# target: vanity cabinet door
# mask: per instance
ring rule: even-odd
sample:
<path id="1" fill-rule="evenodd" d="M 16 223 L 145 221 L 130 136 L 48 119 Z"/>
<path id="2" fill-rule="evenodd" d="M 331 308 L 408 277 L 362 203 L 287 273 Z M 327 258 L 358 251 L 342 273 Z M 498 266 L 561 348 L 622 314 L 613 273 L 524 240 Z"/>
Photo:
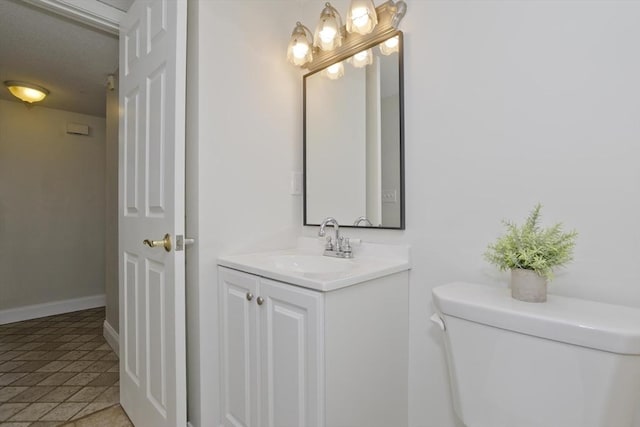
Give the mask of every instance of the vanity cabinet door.
<path id="1" fill-rule="evenodd" d="M 323 353 L 323 297 L 321 293 L 261 278 L 259 296 L 263 299 L 259 309 L 260 324 L 261 392 L 261 427 L 319 427 L 323 425 Z"/>
<path id="2" fill-rule="evenodd" d="M 260 425 L 258 419 L 258 363 L 258 332 L 256 301 L 259 289 L 259 277 L 225 268 L 219 268 L 220 323 L 221 393 L 222 425 L 226 427 L 256 427 Z"/>

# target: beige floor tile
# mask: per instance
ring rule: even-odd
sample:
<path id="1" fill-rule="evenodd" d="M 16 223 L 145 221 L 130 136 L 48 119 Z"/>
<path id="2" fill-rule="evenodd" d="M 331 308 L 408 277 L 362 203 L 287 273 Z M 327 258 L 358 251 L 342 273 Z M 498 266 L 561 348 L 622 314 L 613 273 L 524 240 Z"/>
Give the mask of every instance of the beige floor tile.
<path id="1" fill-rule="evenodd" d="M 115 382 L 119 380 L 119 373 L 112 373 L 106 372 L 101 374 L 89 383 L 89 385 L 96 386 L 114 386 Z"/>
<path id="2" fill-rule="evenodd" d="M 28 422 L 2 422 L 1 424 L 0 422 L 0 427 L 30 427 L 35 424 Z"/>
<path id="3" fill-rule="evenodd" d="M 43 386 L 45 387 L 37 386 L 32 386 L 22 392 L 9 400 L 9 402 L 34 402 L 38 401 L 41 397 L 50 392 L 55 388 L 52 386 Z"/>
<path id="4" fill-rule="evenodd" d="M 103 351 L 94 350 L 87 354 L 82 357 L 81 360 L 92 360 L 96 361 L 99 360 L 105 356 L 109 352 Z"/>
<path id="5" fill-rule="evenodd" d="M 42 403 L 38 402 L 36 403 L 32 403 L 11 417 L 8 421 L 37 421 L 44 415 L 58 405 L 55 403 Z"/>
<path id="6" fill-rule="evenodd" d="M 77 374 L 68 380 L 64 385 L 79 385 L 83 386 L 89 384 L 101 374 L 97 373 L 89 373 L 83 372 Z M 95 384 L 98 385 L 100 384 Z"/>
<path id="7" fill-rule="evenodd" d="M 26 353 L 28 352 L 24 351 L 21 351 L 11 350 L 0 354 L 0 361 L 7 361 L 19 358 L 21 358 L 17 360 L 25 360 L 22 356 Z"/>
<path id="8" fill-rule="evenodd" d="M 41 385 L 52 385 L 56 386 L 65 384 L 68 380 L 74 376 L 74 373 L 68 372 L 59 372 L 52 374 L 43 381 L 38 384 Z M 74 383 L 69 385 L 75 385 Z"/>
<path id="9" fill-rule="evenodd" d="M 23 377 L 27 375 L 26 373 L 3 373 L 5 374 L 0 374 L 0 386 L 5 386 L 9 385 Z"/>
<path id="10" fill-rule="evenodd" d="M 59 358 L 61 360 L 78 360 L 90 353 L 87 351 L 73 350 L 66 353 Z"/>
<path id="11" fill-rule="evenodd" d="M 32 350 L 36 349 L 45 343 L 39 342 L 29 342 L 31 343 L 27 343 L 20 345 L 21 346 L 14 349 L 16 350 Z"/>
<path id="12" fill-rule="evenodd" d="M 70 419 L 87 405 L 87 403 L 66 402 L 59 405 L 49 412 L 40 418 L 41 421 L 58 421 L 62 422 Z"/>
<path id="13" fill-rule="evenodd" d="M 62 427 L 133 427 L 133 425 L 128 418 L 125 413 L 119 405 L 115 405 L 96 413 L 83 418 L 78 419 L 68 424 L 66 424 Z"/>
<path id="14" fill-rule="evenodd" d="M 19 386 L 32 386 L 40 383 L 53 374 L 46 372 L 31 372 L 26 375 L 18 380 L 12 383 L 12 385 Z M 46 383 L 42 385 L 47 385 Z"/>
<path id="15" fill-rule="evenodd" d="M 103 345 L 101 342 L 90 341 L 83 344 L 76 349 L 79 350 L 85 350 L 92 351 Z"/>
<path id="16" fill-rule="evenodd" d="M 40 402 L 62 402 L 66 400 L 82 388 L 79 386 L 60 386 L 55 388 L 50 392 L 39 399 Z"/>
<path id="17" fill-rule="evenodd" d="M 112 367 L 107 370 L 107 372 L 119 372 L 119 363 L 115 363 Z"/>
<path id="18" fill-rule="evenodd" d="M 28 389 L 28 387 L 20 387 L 11 386 L 7 387 L 0 387 L 0 403 L 6 402 L 15 396 Z"/>
<path id="19" fill-rule="evenodd" d="M 93 363 L 84 370 L 86 372 L 97 372 L 99 373 L 108 372 L 108 370 L 114 366 L 118 366 L 118 363 L 114 361 L 108 361 L 100 360 Z"/>
<path id="20" fill-rule="evenodd" d="M 105 343 L 100 346 L 96 348 L 96 350 L 107 351 L 113 351 L 109 344 Z"/>
<path id="21" fill-rule="evenodd" d="M 69 351 L 77 349 L 83 343 L 73 342 L 62 343 L 58 348 L 58 350 L 65 350 Z"/>
<path id="22" fill-rule="evenodd" d="M 94 402 L 98 403 L 99 402 L 103 402 L 110 403 L 114 404 L 119 403 L 119 387 L 109 387 L 109 388 L 96 398 Z"/>
<path id="23" fill-rule="evenodd" d="M 28 363 L 24 361 L 8 361 L 4 362 L 0 362 L 0 373 L 6 373 L 12 371 L 17 368 L 26 363 Z"/>
<path id="24" fill-rule="evenodd" d="M 32 427 L 59 427 L 61 422 L 57 421 L 39 421 L 30 424 L 27 426 Z M 4 427 L 1 424 L 0 427 Z"/>
<path id="25" fill-rule="evenodd" d="M 36 370 L 39 372 L 57 372 L 61 370 L 73 362 L 67 361 L 56 360 L 54 361 L 48 362 L 44 365 Z"/>
<path id="26" fill-rule="evenodd" d="M 19 367 L 17 367 L 11 371 L 13 372 L 34 372 L 36 371 L 43 366 L 50 362 L 44 361 L 28 361 L 30 362 L 26 362 L 22 363 Z"/>
<path id="27" fill-rule="evenodd" d="M 60 370 L 63 372 L 82 372 L 88 367 L 95 362 L 91 361 L 74 361 L 62 369 Z"/>
<path id="28" fill-rule="evenodd" d="M 113 404 L 105 402 L 94 402 L 89 404 L 82 410 L 75 415 L 72 420 L 81 418 L 88 415 L 96 412 L 106 408 L 112 406 Z"/>
<path id="29" fill-rule="evenodd" d="M 28 403 L 5 403 L 0 405 L 0 422 L 7 420 L 28 406 Z"/>
<path id="30" fill-rule="evenodd" d="M 88 403 L 93 401 L 100 395 L 107 390 L 107 386 L 86 386 L 69 398 L 67 401 L 72 402 L 83 402 Z"/>
<path id="31" fill-rule="evenodd" d="M 110 352 L 109 352 L 100 360 L 112 360 L 116 361 L 119 360 L 117 355 L 112 351 Z"/>

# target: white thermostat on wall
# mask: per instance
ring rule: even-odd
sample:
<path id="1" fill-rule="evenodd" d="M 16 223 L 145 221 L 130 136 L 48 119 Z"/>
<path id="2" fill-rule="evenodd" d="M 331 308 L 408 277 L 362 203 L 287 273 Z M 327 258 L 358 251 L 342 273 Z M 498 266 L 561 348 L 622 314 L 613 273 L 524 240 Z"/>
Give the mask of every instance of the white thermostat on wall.
<path id="1" fill-rule="evenodd" d="M 90 126 L 81 124 L 73 123 L 67 123 L 67 126 L 66 133 L 70 134 L 79 135 L 89 135 L 89 127 Z"/>

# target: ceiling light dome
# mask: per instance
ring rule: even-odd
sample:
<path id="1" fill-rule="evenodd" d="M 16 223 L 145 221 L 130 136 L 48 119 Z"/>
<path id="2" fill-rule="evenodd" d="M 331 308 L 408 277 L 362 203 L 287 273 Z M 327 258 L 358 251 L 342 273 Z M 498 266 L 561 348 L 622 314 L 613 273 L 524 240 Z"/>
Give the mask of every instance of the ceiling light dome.
<path id="1" fill-rule="evenodd" d="M 12 95 L 27 103 L 32 103 L 42 101 L 50 92 L 45 88 L 34 84 L 18 81 L 5 81 L 4 83 Z"/>

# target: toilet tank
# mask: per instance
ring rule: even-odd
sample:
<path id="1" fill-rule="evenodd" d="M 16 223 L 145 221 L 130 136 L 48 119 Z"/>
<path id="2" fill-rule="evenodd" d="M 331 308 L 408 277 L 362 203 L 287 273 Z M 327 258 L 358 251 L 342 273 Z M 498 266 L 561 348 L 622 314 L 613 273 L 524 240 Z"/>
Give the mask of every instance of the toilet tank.
<path id="1" fill-rule="evenodd" d="M 433 293 L 436 316 L 444 332 L 444 341 L 452 388 L 455 411 L 467 427 L 640 427 L 640 309 L 550 295 L 546 303 L 528 303 L 512 299 L 508 289 L 458 282 L 434 288 Z"/>

